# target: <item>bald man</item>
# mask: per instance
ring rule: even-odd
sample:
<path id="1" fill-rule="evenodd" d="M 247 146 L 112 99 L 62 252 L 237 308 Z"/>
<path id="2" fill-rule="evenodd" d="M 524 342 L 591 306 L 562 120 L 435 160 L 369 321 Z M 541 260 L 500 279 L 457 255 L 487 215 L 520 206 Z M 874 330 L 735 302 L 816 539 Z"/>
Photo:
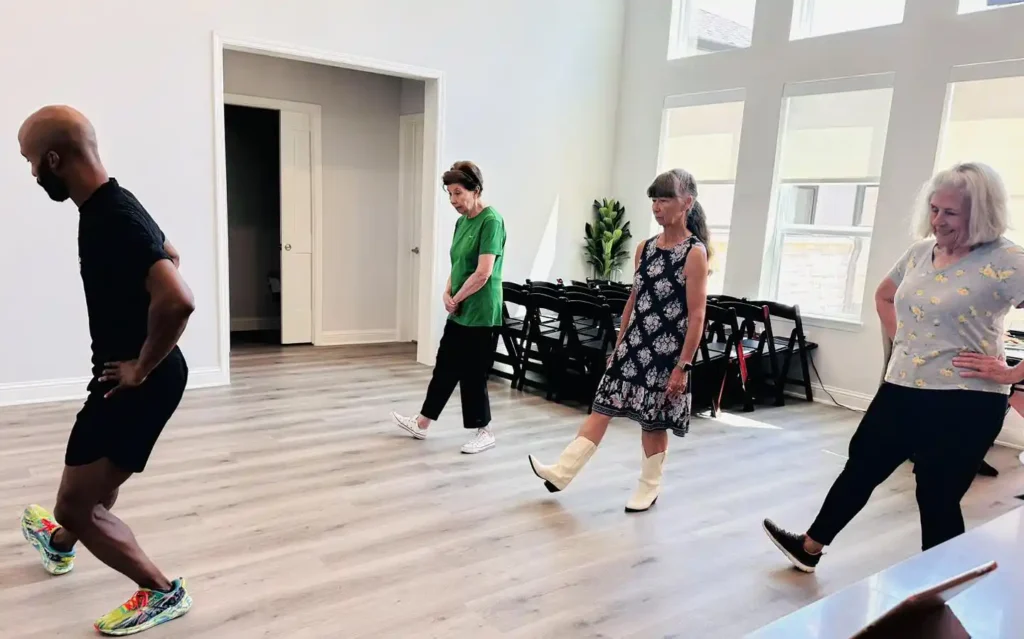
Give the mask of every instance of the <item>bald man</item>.
<path id="1" fill-rule="evenodd" d="M 72 571 L 77 541 L 81 541 L 98 559 L 137 583 L 138 591 L 128 602 L 96 621 L 95 628 L 103 634 L 124 635 L 137 633 L 185 614 L 192 604 L 183 579 L 169 580 L 142 551 L 129 528 L 110 512 L 120 487 L 132 474 L 142 472 L 160 433 L 178 405 L 186 385 L 188 369 L 177 343 L 194 308 L 193 295 L 177 270 L 178 255 L 140 202 L 106 173 L 99 156 L 94 126 L 79 112 L 67 106 L 49 106 L 27 118 L 18 135 L 20 149 L 38 183 L 55 202 L 73 201 L 79 209 L 79 255 L 92 341 L 92 375 L 85 404 L 79 413 L 66 446 L 65 464 L 53 514 L 38 505 L 28 506 L 22 517 L 23 535 L 38 550 L 44 569 L 56 576 Z"/>

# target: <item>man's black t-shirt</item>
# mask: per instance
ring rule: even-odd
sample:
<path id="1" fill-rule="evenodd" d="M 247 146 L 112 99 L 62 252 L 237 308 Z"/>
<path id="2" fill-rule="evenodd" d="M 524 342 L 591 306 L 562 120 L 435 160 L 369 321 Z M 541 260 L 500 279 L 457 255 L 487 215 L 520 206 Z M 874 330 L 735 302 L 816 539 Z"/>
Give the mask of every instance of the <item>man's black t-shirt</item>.
<path id="1" fill-rule="evenodd" d="M 160 228 L 132 193 L 121 187 L 113 178 L 95 191 L 81 207 L 78 239 L 80 263 L 91 333 L 93 374 L 99 376 L 106 362 L 125 361 L 138 358 L 147 334 L 150 297 L 146 287 L 147 276 L 152 265 L 161 259 L 171 259 L 164 248 L 165 237 Z"/>

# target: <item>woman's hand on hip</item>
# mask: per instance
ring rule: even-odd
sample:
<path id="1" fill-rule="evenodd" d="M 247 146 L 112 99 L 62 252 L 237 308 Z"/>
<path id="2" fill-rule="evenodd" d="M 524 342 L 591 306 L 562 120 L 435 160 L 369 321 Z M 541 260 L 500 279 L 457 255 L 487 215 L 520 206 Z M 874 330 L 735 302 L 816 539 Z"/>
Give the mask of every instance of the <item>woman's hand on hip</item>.
<path id="1" fill-rule="evenodd" d="M 1004 358 L 972 352 L 961 352 L 953 358 L 952 362 L 954 366 L 960 369 L 960 376 L 964 378 L 984 379 L 1003 384 L 1013 384 L 1019 382 L 1019 372 L 1007 364 Z"/>
<path id="2" fill-rule="evenodd" d="M 685 393 L 688 385 L 688 373 L 677 367 L 674 367 L 666 388 L 666 395 L 670 397 L 676 397 Z"/>

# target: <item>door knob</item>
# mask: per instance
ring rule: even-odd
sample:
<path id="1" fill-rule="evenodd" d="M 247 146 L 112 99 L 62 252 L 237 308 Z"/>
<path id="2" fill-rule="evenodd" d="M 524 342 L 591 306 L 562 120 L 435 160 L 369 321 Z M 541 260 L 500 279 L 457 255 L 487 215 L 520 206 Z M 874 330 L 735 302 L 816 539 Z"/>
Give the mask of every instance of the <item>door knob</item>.
<path id="1" fill-rule="evenodd" d="M 415 247 L 411 249 L 411 252 L 414 254 L 420 254 L 420 249 L 419 247 Z"/>
<path id="2" fill-rule="evenodd" d="M 286 251 L 290 251 L 292 247 L 291 246 L 290 244 L 285 244 L 284 248 Z"/>

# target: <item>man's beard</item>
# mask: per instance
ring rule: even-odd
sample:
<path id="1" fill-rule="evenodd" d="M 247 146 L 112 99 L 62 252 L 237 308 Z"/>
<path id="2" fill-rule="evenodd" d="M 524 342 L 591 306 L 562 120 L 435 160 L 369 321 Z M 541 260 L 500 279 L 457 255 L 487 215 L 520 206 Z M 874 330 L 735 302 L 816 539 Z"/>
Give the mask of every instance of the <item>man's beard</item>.
<path id="1" fill-rule="evenodd" d="M 59 177 L 53 173 L 44 159 L 39 166 L 37 181 L 40 187 L 44 189 L 48 196 L 53 200 L 57 202 L 63 202 L 70 198 L 70 192 L 66 183 Z"/>

